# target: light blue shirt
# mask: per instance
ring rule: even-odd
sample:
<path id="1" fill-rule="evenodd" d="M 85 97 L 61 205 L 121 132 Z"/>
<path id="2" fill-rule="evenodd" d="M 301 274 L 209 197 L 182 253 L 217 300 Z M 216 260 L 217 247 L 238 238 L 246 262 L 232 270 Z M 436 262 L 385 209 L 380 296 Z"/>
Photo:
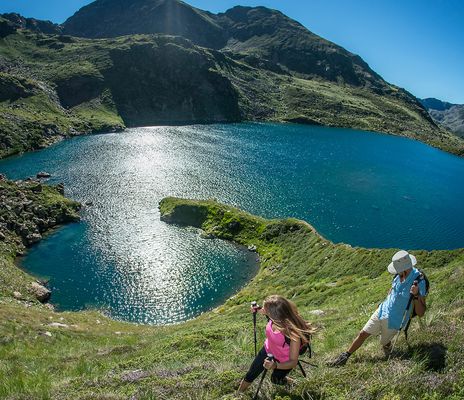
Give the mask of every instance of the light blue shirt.
<path id="1" fill-rule="evenodd" d="M 385 300 L 379 305 L 379 319 L 388 319 L 388 328 L 398 330 L 405 327 L 412 313 L 413 307 L 413 302 L 411 304 L 402 326 L 401 325 L 405 309 L 409 300 L 411 287 L 420 274 L 420 273 L 416 268 L 412 268 L 412 270 L 407 277 L 404 282 L 400 282 L 400 278 L 398 275 L 393 279 L 391 291 Z M 419 280 L 419 296 L 426 296 L 426 287 L 425 280 Z"/>

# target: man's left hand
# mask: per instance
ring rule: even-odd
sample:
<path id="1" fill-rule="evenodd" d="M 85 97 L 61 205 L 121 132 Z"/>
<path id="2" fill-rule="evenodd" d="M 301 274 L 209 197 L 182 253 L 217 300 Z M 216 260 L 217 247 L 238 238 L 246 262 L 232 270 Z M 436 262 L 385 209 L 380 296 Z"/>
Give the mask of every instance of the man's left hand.
<path id="1" fill-rule="evenodd" d="M 418 284 L 413 284 L 411 288 L 410 293 L 414 296 L 418 296 L 419 292 L 419 289 Z"/>

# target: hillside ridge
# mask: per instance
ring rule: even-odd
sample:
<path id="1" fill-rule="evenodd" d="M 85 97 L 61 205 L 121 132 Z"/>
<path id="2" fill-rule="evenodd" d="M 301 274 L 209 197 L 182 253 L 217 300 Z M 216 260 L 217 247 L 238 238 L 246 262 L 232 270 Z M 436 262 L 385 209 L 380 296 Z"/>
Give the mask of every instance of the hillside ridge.
<path id="1" fill-rule="evenodd" d="M 171 223 L 196 226 L 207 234 L 248 246 L 255 246 L 261 261 L 259 272 L 250 283 L 220 306 L 190 321 L 170 326 L 156 327 L 112 321 L 96 311 L 57 313 L 31 299 L 15 299 L 13 285 L 0 292 L 0 333 L 2 340 L 0 355 L 6 362 L 0 370 L 0 396 L 8 399 L 19 398 L 83 399 L 95 398 L 136 399 L 168 398 L 173 399 L 235 399 L 233 393 L 252 360 L 253 332 L 249 309 L 250 300 L 261 300 L 269 294 L 278 293 L 294 300 L 303 316 L 319 328 L 313 339 L 314 358 L 310 361 L 317 367 L 307 367 L 308 379 L 304 379 L 297 371 L 291 373 L 296 383 L 290 387 L 276 387 L 266 380 L 261 393 L 265 400 L 341 399 L 364 398 L 371 400 L 408 398 L 458 400 L 464 393 L 463 335 L 464 305 L 459 289 L 464 282 L 464 249 L 449 251 L 412 251 L 433 285 L 427 302 L 429 309 L 419 325 L 415 320 L 411 328 L 409 347 L 401 337 L 391 360 L 382 359 L 377 341 L 371 340 L 344 368 L 330 369 L 325 364 L 344 349 L 387 292 L 392 279 L 385 270 L 395 249 L 366 249 L 330 243 L 305 222 L 294 219 L 267 220 L 214 201 L 189 200 L 177 198 L 164 198 L 160 204 L 160 216 Z M 9 267 L 10 275 L 25 279 L 11 259 L 1 256 L 0 263 Z M 265 321 L 258 320 L 258 341 L 262 343 Z"/>

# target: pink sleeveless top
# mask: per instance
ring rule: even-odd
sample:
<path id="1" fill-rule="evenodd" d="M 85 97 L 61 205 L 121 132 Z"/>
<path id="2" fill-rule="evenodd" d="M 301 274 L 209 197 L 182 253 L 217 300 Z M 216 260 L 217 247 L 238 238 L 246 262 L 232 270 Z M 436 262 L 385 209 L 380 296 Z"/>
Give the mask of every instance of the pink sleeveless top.
<path id="1" fill-rule="evenodd" d="M 289 361 L 290 357 L 290 346 L 285 343 L 285 337 L 283 333 L 279 332 L 274 332 L 272 329 L 272 321 L 269 321 L 266 327 L 266 339 L 264 343 L 264 346 L 267 353 L 272 353 L 276 359 L 280 362 L 285 362 Z"/>

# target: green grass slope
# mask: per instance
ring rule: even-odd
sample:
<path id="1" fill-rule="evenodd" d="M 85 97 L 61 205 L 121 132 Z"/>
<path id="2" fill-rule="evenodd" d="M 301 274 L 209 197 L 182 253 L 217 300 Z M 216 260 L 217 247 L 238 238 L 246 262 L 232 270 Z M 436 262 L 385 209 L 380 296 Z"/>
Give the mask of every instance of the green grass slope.
<path id="1" fill-rule="evenodd" d="M 305 222 L 296 220 L 265 220 L 213 201 L 198 201 L 168 198 L 160 203 L 161 217 L 167 222 L 195 226 L 212 235 L 244 245 L 255 245 L 261 261 L 259 272 L 251 282 L 223 305 L 183 324 L 161 327 L 140 326 L 110 320 L 95 311 L 54 313 L 40 305 L 13 299 L 8 295 L 2 295 L 0 306 L 0 397 L 11 399 L 234 399 L 234 390 L 252 360 L 253 336 L 249 302 L 256 299 L 261 301 L 267 294 L 278 293 L 293 299 L 305 317 L 319 328 L 313 342 L 315 354 L 313 361 L 319 367 L 307 367 L 308 378 L 304 379 L 297 371 L 291 373 L 297 382 L 290 388 L 277 388 L 266 381 L 262 393 L 262 399 L 460 399 L 464 394 L 464 355 L 461 344 L 463 340 L 464 299 L 461 288 L 464 281 L 464 250 L 424 252 L 415 250 L 418 261 L 431 280 L 427 316 L 411 325 L 409 348 L 401 337 L 394 357 L 389 361 L 384 360 L 377 342 L 373 339 L 341 369 L 330 369 L 324 364 L 344 349 L 385 295 L 392 277 L 384 270 L 394 250 L 365 249 L 330 243 Z M 260 321 L 259 340 L 262 341 L 265 321 Z"/>

